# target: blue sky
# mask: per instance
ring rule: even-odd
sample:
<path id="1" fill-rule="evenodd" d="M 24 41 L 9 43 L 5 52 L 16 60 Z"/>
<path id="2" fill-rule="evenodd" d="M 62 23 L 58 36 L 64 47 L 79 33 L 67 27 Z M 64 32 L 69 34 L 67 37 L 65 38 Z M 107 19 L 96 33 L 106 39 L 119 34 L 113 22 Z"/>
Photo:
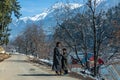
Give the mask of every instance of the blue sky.
<path id="1" fill-rule="evenodd" d="M 44 9 L 48 8 L 58 1 L 59 0 L 17 0 L 19 1 L 22 8 L 21 9 L 22 16 L 20 17 L 31 16 L 41 13 L 43 10 L 44 12 Z"/>

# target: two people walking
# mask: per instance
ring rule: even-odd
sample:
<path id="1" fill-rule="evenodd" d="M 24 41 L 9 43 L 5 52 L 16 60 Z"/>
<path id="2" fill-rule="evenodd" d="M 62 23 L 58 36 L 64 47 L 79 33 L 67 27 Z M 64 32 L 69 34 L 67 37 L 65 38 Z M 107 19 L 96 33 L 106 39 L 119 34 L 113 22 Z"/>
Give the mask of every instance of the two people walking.
<path id="1" fill-rule="evenodd" d="M 66 48 L 63 48 L 62 51 L 62 53 L 60 47 L 61 47 L 61 43 L 59 41 L 58 43 L 57 41 L 56 46 L 54 49 L 53 61 L 53 65 L 52 68 L 56 73 L 58 75 L 62 75 L 62 71 L 64 71 L 64 74 L 68 74 L 68 67 L 67 56 L 67 52 Z"/>

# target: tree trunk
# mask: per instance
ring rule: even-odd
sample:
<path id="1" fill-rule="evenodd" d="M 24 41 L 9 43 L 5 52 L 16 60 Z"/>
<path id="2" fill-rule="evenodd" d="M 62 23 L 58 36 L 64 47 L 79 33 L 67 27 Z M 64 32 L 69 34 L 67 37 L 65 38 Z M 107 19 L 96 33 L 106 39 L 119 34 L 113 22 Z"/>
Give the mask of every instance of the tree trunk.
<path id="1" fill-rule="evenodd" d="M 97 50 L 96 52 L 97 48 L 97 43 L 96 30 L 95 17 L 95 13 L 93 13 L 93 26 L 94 38 L 93 36 L 94 40 L 94 49 L 93 47 L 94 55 L 94 76 L 98 75 L 97 74 Z"/>
<path id="2" fill-rule="evenodd" d="M 83 68 L 84 66 L 82 63 L 82 62 L 79 57 L 78 54 L 76 44 L 75 46 L 75 53 L 79 61 Z"/>

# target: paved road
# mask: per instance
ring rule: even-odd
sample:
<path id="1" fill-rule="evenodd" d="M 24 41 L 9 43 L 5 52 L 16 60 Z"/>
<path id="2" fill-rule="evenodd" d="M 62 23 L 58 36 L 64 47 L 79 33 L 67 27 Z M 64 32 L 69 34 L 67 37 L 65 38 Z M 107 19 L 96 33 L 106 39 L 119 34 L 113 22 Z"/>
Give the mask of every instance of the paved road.
<path id="1" fill-rule="evenodd" d="M 13 55 L 12 57 L 0 63 L 0 80 L 79 80 L 77 79 L 66 76 L 55 76 L 53 72 L 51 71 L 49 70 L 51 69 L 45 68 L 47 67 L 39 66 L 39 67 L 33 64 L 29 63 L 25 60 L 27 60 L 27 57 L 23 55 Z"/>

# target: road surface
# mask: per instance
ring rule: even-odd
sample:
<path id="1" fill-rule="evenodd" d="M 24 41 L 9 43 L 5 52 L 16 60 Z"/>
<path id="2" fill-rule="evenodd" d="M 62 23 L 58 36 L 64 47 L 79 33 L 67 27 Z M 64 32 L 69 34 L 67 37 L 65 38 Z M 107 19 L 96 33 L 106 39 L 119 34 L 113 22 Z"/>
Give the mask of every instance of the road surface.
<path id="1" fill-rule="evenodd" d="M 45 67 L 41 66 L 39 66 L 39 67 L 34 64 L 30 63 L 29 63 L 25 60 L 27 60 L 27 57 L 23 55 L 12 55 L 12 57 L 0 63 L 0 80 L 80 80 L 78 79 L 73 78 L 66 76 L 55 76 L 55 74 L 49 69 Z"/>

